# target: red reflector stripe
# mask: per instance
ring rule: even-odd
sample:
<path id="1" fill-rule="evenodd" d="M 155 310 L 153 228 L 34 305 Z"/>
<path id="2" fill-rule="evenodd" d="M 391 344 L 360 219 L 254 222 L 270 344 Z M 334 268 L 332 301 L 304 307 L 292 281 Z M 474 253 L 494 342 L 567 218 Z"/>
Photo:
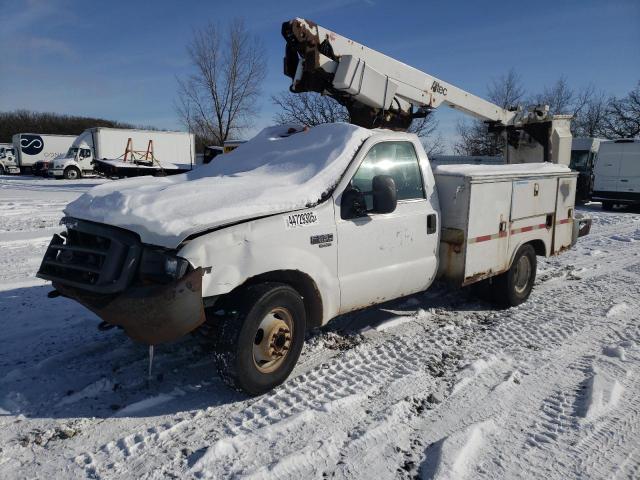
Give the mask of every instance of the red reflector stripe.
<path id="1" fill-rule="evenodd" d="M 469 244 L 483 242 L 506 237 L 508 233 L 505 231 L 501 231 L 496 234 L 480 236 L 474 238 L 470 238 L 468 241 Z M 528 232 L 539 229 L 544 229 L 548 228 L 546 224 L 539 224 L 537 225 L 527 226 L 510 230 L 511 235 Z M 568 218 L 555 222 L 558 224 L 565 224 L 571 222 L 572 219 Z"/>

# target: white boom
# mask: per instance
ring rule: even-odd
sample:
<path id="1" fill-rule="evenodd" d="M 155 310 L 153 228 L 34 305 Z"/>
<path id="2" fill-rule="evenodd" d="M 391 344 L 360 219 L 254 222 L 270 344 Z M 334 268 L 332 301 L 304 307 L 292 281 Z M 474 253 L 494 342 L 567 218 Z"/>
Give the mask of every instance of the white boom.
<path id="1" fill-rule="evenodd" d="M 291 91 L 296 93 L 313 91 L 331 96 L 347 108 L 353 123 L 369 128 L 379 127 L 406 130 L 414 118 L 423 117 L 442 104 L 486 121 L 490 131 L 505 135 L 508 147 L 505 152 L 506 163 L 520 163 L 538 161 L 569 164 L 571 147 L 570 116 L 548 114 L 548 107 L 537 107 L 525 113 L 520 107 L 505 109 L 437 78 L 304 19 L 296 18 L 282 25 L 282 33 L 287 43 L 284 64 L 285 74 L 292 78 Z"/>

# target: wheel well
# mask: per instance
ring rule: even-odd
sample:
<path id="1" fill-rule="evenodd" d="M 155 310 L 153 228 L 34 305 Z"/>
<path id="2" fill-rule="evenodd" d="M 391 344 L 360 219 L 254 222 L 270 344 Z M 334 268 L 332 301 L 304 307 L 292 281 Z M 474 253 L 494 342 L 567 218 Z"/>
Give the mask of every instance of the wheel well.
<path id="1" fill-rule="evenodd" d="M 537 256 L 546 256 L 546 249 L 545 245 L 543 241 L 539 239 L 535 240 L 533 240 L 529 242 L 526 242 L 531 245 L 532 245 Z"/>
<path id="2" fill-rule="evenodd" d="M 297 290 L 302 297 L 304 302 L 307 319 L 307 329 L 311 329 L 322 325 L 323 315 L 323 304 L 321 296 L 316 284 L 310 276 L 298 270 L 278 270 L 257 275 L 250 278 L 230 293 L 232 294 L 242 289 L 247 286 L 267 282 L 278 282 L 285 283 Z"/>

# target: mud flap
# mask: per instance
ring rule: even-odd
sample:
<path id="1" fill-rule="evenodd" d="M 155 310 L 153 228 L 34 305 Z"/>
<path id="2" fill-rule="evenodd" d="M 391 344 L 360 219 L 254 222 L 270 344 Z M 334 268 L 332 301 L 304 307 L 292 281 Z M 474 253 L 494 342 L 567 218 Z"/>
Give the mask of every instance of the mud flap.
<path id="1" fill-rule="evenodd" d="M 175 340 L 195 329 L 205 321 L 204 308 L 202 298 L 202 269 L 198 268 L 174 283 L 167 285 L 139 286 L 133 287 L 121 294 L 107 298 L 54 283 L 54 287 L 63 295 L 79 302 L 109 324 L 122 327 L 130 338 L 141 343 L 152 345 Z"/>

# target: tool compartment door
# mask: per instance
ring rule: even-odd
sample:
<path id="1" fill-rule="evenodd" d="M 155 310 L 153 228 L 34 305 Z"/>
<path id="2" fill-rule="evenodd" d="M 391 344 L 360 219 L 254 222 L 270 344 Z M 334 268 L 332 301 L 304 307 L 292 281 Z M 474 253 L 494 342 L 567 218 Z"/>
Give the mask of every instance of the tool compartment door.
<path id="1" fill-rule="evenodd" d="M 533 179 L 517 180 L 513 182 L 513 190 L 511 212 L 511 219 L 512 221 L 544 215 L 555 212 L 557 178 L 541 178 Z"/>
<path id="2" fill-rule="evenodd" d="M 557 253 L 564 249 L 571 248 L 572 237 L 576 187 L 576 177 L 562 177 L 557 179 L 558 184 L 553 237 L 553 253 Z"/>
<path id="3" fill-rule="evenodd" d="M 534 240 L 542 240 L 546 250 L 550 250 L 552 245 L 554 216 L 556 209 L 558 178 L 529 178 L 513 181 L 513 192 L 511 208 L 511 217 L 509 251 L 509 258 L 512 259 L 520 246 Z"/>
<path id="4" fill-rule="evenodd" d="M 512 184 L 509 180 L 499 182 L 477 183 L 471 186 L 470 204 L 466 245 L 465 271 L 463 284 L 469 284 L 508 269 L 508 228 L 510 208 L 510 200 L 512 193 Z"/>

